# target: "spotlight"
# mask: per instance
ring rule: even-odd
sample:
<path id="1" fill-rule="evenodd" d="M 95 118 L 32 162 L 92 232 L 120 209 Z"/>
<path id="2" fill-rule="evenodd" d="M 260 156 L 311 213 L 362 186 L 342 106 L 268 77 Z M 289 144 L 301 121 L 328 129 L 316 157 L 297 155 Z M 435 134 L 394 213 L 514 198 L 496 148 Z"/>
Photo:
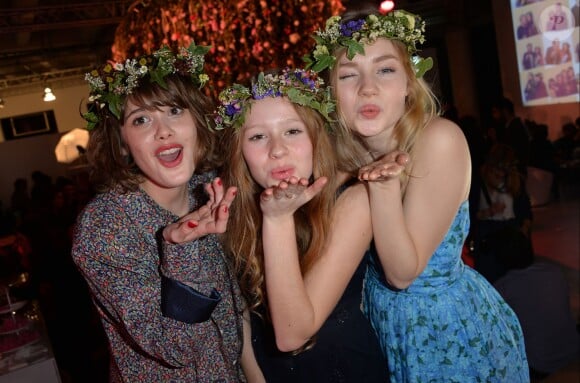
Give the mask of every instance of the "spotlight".
<path id="1" fill-rule="evenodd" d="M 44 96 L 43 100 L 46 102 L 50 102 L 55 100 L 56 98 L 52 91 L 50 87 L 46 87 L 44 90 Z"/>
<path id="2" fill-rule="evenodd" d="M 388 13 L 389 12 L 394 9 L 395 5 L 395 2 L 393 1 L 382 1 L 379 7 L 380 12 L 384 14 Z"/>
<path id="3" fill-rule="evenodd" d="M 5 103 L 4 99 L 0 97 L 0 109 L 3 109 L 5 105 Z"/>

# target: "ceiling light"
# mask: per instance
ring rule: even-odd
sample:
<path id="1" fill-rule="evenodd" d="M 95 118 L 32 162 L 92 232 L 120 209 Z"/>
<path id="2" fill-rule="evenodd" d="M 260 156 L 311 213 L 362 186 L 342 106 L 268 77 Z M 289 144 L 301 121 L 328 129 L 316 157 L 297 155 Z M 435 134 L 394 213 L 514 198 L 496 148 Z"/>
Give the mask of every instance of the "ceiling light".
<path id="1" fill-rule="evenodd" d="M 46 87 L 44 90 L 44 96 L 43 100 L 46 102 L 54 101 L 56 98 L 52 91 L 50 87 Z"/>
<path id="2" fill-rule="evenodd" d="M 5 102 L 3 98 L 0 98 L 0 109 L 4 108 L 5 104 Z"/>

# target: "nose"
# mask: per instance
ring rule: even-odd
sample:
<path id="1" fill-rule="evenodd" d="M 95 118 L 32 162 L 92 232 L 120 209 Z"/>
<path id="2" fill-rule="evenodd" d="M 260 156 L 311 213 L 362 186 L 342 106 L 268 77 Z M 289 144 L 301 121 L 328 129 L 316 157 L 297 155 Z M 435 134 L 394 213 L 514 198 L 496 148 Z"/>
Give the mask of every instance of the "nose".
<path id="1" fill-rule="evenodd" d="M 174 134 L 173 130 L 169 124 L 160 119 L 160 120 L 155 121 L 156 129 L 155 134 L 155 138 L 159 140 L 165 140 L 169 138 Z"/>
<path id="2" fill-rule="evenodd" d="M 277 137 L 273 137 L 270 142 L 269 154 L 270 158 L 274 159 L 279 158 L 284 155 L 287 151 L 286 145 L 285 144 L 282 138 Z"/>
<path id="3" fill-rule="evenodd" d="M 370 76 L 365 74 L 361 74 L 360 77 L 360 85 L 359 92 L 360 94 L 365 96 L 369 96 L 377 94 L 377 90 L 376 81 Z"/>

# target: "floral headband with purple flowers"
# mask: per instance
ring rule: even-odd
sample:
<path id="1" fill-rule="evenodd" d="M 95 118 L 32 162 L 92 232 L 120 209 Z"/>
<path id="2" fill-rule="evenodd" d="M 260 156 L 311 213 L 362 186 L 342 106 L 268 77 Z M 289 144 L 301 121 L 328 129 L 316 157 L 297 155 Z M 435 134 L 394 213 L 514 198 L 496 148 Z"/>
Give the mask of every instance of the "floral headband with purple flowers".
<path id="1" fill-rule="evenodd" d="M 323 87 L 324 81 L 313 71 L 301 69 L 292 69 L 286 68 L 279 74 L 268 74 L 260 73 L 250 89 L 240 84 L 235 84 L 223 90 L 219 95 L 220 104 L 217 109 L 215 120 L 215 130 L 221 130 L 228 127 L 239 128 L 244 124 L 246 114 L 254 100 L 258 100 L 268 97 L 286 97 L 293 103 L 316 110 L 329 122 L 333 121 L 329 114 L 335 110 L 335 104 L 331 97 L 330 90 Z"/>
<path id="2" fill-rule="evenodd" d="M 117 119 L 121 119 L 121 109 L 126 97 L 132 93 L 140 84 L 145 79 L 166 89 L 165 77 L 172 74 L 178 74 L 190 77 L 192 82 L 202 88 L 209 79 L 208 75 L 204 73 L 204 57 L 211 47 L 197 46 L 192 42 L 189 47 L 180 47 L 176 54 L 169 47 L 165 46 L 153 53 L 136 58 L 128 59 L 124 62 L 112 63 L 107 63 L 101 67 L 93 70 L 85 75 L 85 80 L 89 83 L 90 93 L 88 101 L 89 111 L 83 114 L 83 118 L 87 121 L 87 129 L 92 130 L 99 123 L 103 113 L 100 111 L 106 107 Z"/>
<path id="3" fill-rule="evenodd" d="M 345 48 L 347 59 L 352 60 L 356 54 L 364 54 L 364 45 L 374 43 L 379 37 L 401 41 L 406 47 L 411 57 L 411 61 L 417 78 L 422 77 L 433 65 L 433 60 L 429 58 L 423 58 L 417 55 L 417 43 L 424 43 L 425 22 L 418 16 L 403 10 L 397 10 L 384 15 L 378 15 L 372 14 L 363 19 L 354 20 L 343 23 L 340 16 L 332 16 L 327 20 L 325 29 L 316 31 L 312 37 L 317 41 L 313 52 L 303 57 L 306 67 L 318 72 L 334 66 L 337 59 L 333 53 L 340 48 Z"/>

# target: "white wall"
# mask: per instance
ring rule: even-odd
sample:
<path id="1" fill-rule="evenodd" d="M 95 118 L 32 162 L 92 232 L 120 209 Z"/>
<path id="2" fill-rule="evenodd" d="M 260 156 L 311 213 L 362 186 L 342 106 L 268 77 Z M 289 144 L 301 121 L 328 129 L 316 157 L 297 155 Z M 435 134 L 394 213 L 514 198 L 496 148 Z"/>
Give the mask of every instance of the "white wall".
<path id="1" fill-rule="evenodd" d="M 40 87 L 36 93 L 5 97 L 1 95 L 5 102 L 4 108 L 0 109 L 0 118 L 23 115 L 48 110 L 54 110 L 58 133 L 32 136 L 6 141 L 0 129 L 0 200 L 3 208 L 9 207 L 14 180 L 19 177 L 27 179 L 30 187 L 31 183 L 30 175 L 34 170 L 39 170 L 51 176 L 55 180 L 57 176 L 66 175 L 67 171 L 67 165 L 60 164 L 55 160 L 54 149 L 61 135 L 66 132 L 75 128 L 85 127 L 84 121 L 80 115 L 79 108 L 84 99 L 88 96 L 88 87 L 85 83 L 81 85 L 74 85 L 67 88 L 52 88 L 56 96 L 56 101 L 46 103 L 42 99 L 44 88 Z"/>

